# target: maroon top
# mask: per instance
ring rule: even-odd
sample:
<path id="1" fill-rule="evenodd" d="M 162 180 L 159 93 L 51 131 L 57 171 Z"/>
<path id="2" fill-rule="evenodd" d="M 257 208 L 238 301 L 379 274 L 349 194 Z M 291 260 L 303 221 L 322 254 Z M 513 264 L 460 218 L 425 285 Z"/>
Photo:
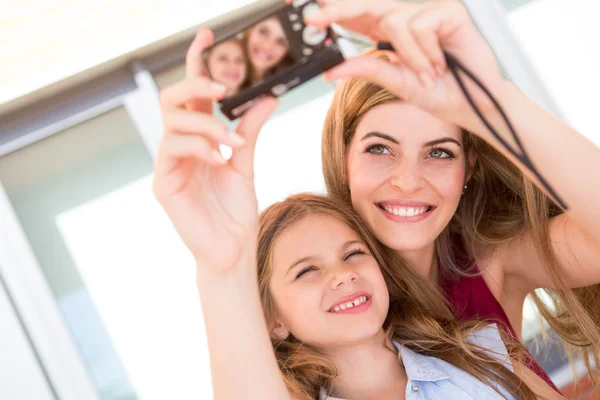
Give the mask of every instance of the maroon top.
<path id="1" fill-rule="evenodd" d="M 465 265 L 473 265 L 468 271 L 478 275 L 471 277 L 464 277 L 448 278 L 442 276 L 443 268 L 440 268 L 440 285 L 443 292 L 452 305 L 453 311 L 457 319 L 462 320 L 474 319 L 495 322 L 511 336 L 514 340 L 519 341 L 518 337 L 505 312 L 490 290 L 483 278 L 479 273 L 477 265 L 473 262 L 469 263 L 465 256 L 466 252 L 461 252 L 459 260 L 461 264 L 466 261 Z M 556 391 L 561 393 L 547 374 L 536 361 L 530 353 L 525 348 L 525 365 L 541 378 Z M 458 247 L 464 249 L 463 245 Z"/>

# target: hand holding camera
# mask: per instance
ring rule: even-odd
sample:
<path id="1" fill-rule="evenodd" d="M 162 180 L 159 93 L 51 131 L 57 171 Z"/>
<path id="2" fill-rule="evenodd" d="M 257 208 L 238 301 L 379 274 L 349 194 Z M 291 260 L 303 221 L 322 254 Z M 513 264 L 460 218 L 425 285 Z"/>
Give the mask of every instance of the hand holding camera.
<path id="1" fill-rule="evenodd" d="M 186 78 L 161 92 L 162 113 L 165 130 L 158 156 L 153 186 L 154 193 L 171 219 L 177 231 L 196 259 L 201 259 L 211 267 L 211 273 L 226 273 L 246 251 L 241 244 L 252 243 L 251 237 L 256 234 L 258 213 L 253 181 L 253 157 L 256 138 L 262 125 L 279 103 L 275 98 L 264 99 L 256 103 L 244 116 L 236 129 L 237 133 L 229 132 L 225 124 L 212 116 L 212 102 L 225 96 L 226 89 L 208 79 L 200 61 L 200 53 L 214 41 L 210 29 L 202 29 L 198 33 L 188 52 L 186 63 Z M 232 146 L 234 150 L 230 162 L 225 161 L 217 149 L 221 143 Z M 254 254 L 255 248 L 249 250 Z"/>

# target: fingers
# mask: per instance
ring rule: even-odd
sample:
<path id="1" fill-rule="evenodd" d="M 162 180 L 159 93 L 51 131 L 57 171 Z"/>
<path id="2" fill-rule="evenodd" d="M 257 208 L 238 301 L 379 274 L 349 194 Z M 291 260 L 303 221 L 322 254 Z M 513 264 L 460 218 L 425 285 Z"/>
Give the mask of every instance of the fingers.
<path id="1" fill-rule="evenodd" d="M 412 18 L 419 13 L 416 13 L 412 15 L 398 11 L 388 15 L 382 19 L 381 28 L 384 35 L 389 38 L 396 51 L 401 55 L 404 61 L 420 78 L 423 84 L 428 88 L 432 88 L 435 86 L 434 82 L 437 77 L 437 73 L 427 53 L 423 49 L 420 43 L 424 40 L 427 44 L 431 41 L 437 42 L 437 36 L 434 31 L 418 31 L 418 34 L 427 36 L 425 39 L 420 39 L 414 34 L 415 30 L 412 24 Z"/>
<path id="2" fill-rule="evenodd" d="M 323 27 L 328 26 L 332 23 L 355 18 L 362 17 L 369 15 L 380 17 L 393 10 L 396 5 L 394 1 L 351 0 L 343 1 L 327 1 L 325 6 L 318 12 L 312 13 L 306 17 L 306 21 L 312 25 Z"/>
<path id="3" fill-rule="evenodd" d="M 232 168 L 248 178 L 252 180 L 254 172 L 254 154 L 257 137 L 260 130 L 268 118 L 275 110 L 279 103 L 278 99 L 272 97 L 268 97 L 260 100 L 247 111 L 243 116 L 236 130 L 246 140 L 247 144 L 241 148 L 234 149 L 230 162 Z"/>
<path id="4" fill-rule="evenodd" d="M 197 100 L 217 100 L 221 98 L 225 95 L 226 87 L 218 83 L 210 81 L 207 77 L 190 76 L 184 80 L 176 83 L 162 90 L 160 94 L 160 100 L 163 108 L 168 108 L 181 107 L 190 101 Z"/>
<path id="5" fill-rule="evenodd" d="M 161 149 L 160 154 L 173 160 L 177 160 L 189 158 L 193 158 L 203 163 L 216 166 L 222 165 L 226 163 L 220 152 L 218 152 L 210 141 L 201 136 L 180 134 L 171 132 L 166 134 L 161 143 Z"/>
<path id="6" fill-rule="evenodd" d="M 186 56 L 186 77 L 195 76 L 200 76 L 205 75 L 204 66 L 203 68 L 202 51 L 214 43 L 214 36 L 211 30 L 207 28 L 200 28 L 188 50 Z"/>
<path id="7" fill-rule="evenodd" d="M 164 114 L 163 121 L 166 130 L 176 132 L 188 134 L 200 134 L 214 143 L 222 143 L 232 147 L 240 147 L 246 143 L 244 138 L 234 132 L 230 132 L 228 128 L 224 123 L 209 115 L 201 113 L 193 112 L 181 109 L 172 109 Z M 201 134 L 199 131 L 201 128 Z"/>

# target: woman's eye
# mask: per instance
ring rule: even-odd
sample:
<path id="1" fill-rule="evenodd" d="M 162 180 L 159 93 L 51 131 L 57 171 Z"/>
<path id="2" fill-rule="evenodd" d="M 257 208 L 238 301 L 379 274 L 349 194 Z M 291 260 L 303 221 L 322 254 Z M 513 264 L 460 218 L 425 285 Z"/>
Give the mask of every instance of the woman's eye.
<path id="1" fill-rule="evenodd" d="M 366 149 L 367 154 L 368 153 L 369 153 L 377 155 L 387 155 L 391 154 L 391 153 L 387 147 L 383 145 L 377 144 L 370 146 Z"/>
<path id="2" fill-rule="evenodd" d="M 267 28 L 263 27 L 259 29 L 259 33 L 264 36 L 267 36 L 269 34 L 269 30 Z"/>
<path id="3" fill-rule="evenodd" d="M 287 41 L 284 39 L 279 39 L 277 42 L 277 43 L 280 47 L 287 48 Z"/>
<path id="4" fill-rule="evenodd" d="M 357 250 L 354 250 L 349 253 L 344 257 L 344 261 L 346 261 L 350 258 L 357 255 L 362 255 L 366 254 L 363 250 L 359 249 L 355 249 Z"/>
<path id="5" fill-rule="evenodd" d="M 316 270 L 317 268 L 313 266 L 307 266 L 309 267 L 305 267 L 300 271 L 298 273 L 295 279 L 297 279 L 309 272 Z"/>
<path id="6" fill-rule="evenodd" d="M 434 148 L 436 149 L 431 150 L 429 154 L 430 158 L 437 158 L 441 159 L 448 158 L 455 158 L 454 154 L 450 151 L 438 148 Z"/>

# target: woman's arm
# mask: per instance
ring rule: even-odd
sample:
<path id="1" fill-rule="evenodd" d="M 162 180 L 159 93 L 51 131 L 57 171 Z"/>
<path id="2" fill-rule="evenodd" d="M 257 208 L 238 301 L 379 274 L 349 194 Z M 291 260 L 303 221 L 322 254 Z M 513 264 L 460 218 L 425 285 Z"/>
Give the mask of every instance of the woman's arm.
<path id="1" fill-rule="evenodd" d="M 218 400 L 229 399 L 256 399 L 291 400 L 277 364 L 259 297 L 255 256 L 245 256 L 232 273 L 225 275 L 208 274 L 206 267 L 199 265 L 198 272 L 197 283 L 200 295 L 206 328 L 210 357 L 214 398 Z"/>
<path id="2" fill-rule="evenodd" d="M 504 90 L 499 94 L 498 99 L 514 126 L 533 164 L 569 208 L 565 213 L 551 220 L 549 228 L 551 242 L 564 278 L 571 287 L 580 287 L 600 283 L 600 209 L 595 205 L 600 198 L 600 149 L 576 131 L 533 102 L 510 83 L 506 83 Z M 527 232 L 508 243 L 503 254 L 503 266 L 508 279 L 519 279 L 524 292 L 540 287 L 551 287 L 551 280 L 546 274 L 543 260 L 535 249 L 532 234 Z M 511 155 L 495 139 L 489 139 L 490 143 L 516 164 L 530 179 L 539 184 L 529 169 Z M 501 135 L 510 140 L 510 135 L 495 110 L 488 110 L 487 116 Z M 481 125 L 477 128 L 483 137 L 486 128 Z"/>
<path id="3" fill-rule="evenodd" d="M 564 276 L 572 287 L 600 283 L 600 264 L 596 261 L 600 255 L 600 211 L 594 203 L 600 199 L 600 150 L 574 130 L 537 105 L 502 77 L 493 52 L 473 24 L 464 5 L 456 0 L 442 0 L 423 3 L 399 2 L 392 0 L 328 0 L 320 14 L 313 14 L 307 22 L 321 27 L 336 22 L 347 28 L 369 36 L 374 40 L 390 42 L 400 58 L 388 62 L 366 55 L 350 59 L 326 73 L 329 79 L 357 76 L 367 79 L 389 90 L 400 98 L 413 104 L 437 117 L 467 129 L 485 140 L 506 156 L 544 190 L 531 170 L 513 155 L 496 139 L 473 111 L 453 75 L 447 69 L 444 51 L 453 55 L 483 83 L 499 102 L 513 125 L 533 166 L 568 207 L 567 213 L 551 221 L 550 234 Z M 543 263 L 531 249 L 533 242 L 527 233 L 502 249 L 508 261 L 505 265 L 507 278 L 516 278 L 521 285 L 530 288 L 550 286 Z M 469 92 L 480 109 L 501 137 L 514 149 L 520 152 L 511 134 L 493 104 L 471 80 L 461 74 Z"/>

